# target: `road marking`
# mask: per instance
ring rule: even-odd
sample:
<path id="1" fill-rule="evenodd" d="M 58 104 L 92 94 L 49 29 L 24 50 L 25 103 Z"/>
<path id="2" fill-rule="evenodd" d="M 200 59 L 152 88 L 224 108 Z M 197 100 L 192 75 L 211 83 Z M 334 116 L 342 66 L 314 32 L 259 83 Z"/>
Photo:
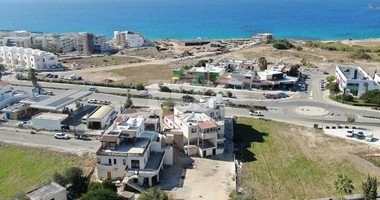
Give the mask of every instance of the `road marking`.
<path id="1" fill-rule="evenodd" d="M 310 99 L 313 99 L 313 91 L 310 91 Z"/>

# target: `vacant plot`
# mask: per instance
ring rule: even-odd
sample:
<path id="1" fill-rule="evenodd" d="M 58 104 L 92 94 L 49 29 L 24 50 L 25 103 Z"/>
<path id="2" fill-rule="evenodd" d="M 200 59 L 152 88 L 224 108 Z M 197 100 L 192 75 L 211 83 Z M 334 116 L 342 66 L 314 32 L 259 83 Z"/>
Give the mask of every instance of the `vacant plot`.
<path id="1" fill-rule="evenodd" d="M 176 67 L 178 65 L 175 63 L 169 63 L 171 64 L 163 65 L 149 65 L 132 67 L 128 67 L 120 69 L 114 69 L 107 71 L 114 74 L 120 77 L 124 77 L 124 79 L 120 81 L 117 82 L 120 83 L 139 83 L 150 84 L 155 83 L 158 81 L 163 81 L 167 82 L 171 80 L 172 74 L 172 69 Z"/>
<path id="2" fill-rule="evenodd" d="M 122 56 L 94 56 L 92 57 L 81 57 L 66 59 L 61 62 L 66 63 L 75 63 L 80 65 L 84 67 L 87 66 L 103 66 L 116 65 L 120 65 L 134 63 L 140 63 L 145 61 L 145 60 L 138 58 L 134 57 Z"/>
<path id="3" fill-rule="evenodd" d="M 341 139 L 330 137 L 325 135 L 319 130 L 279 122 L 262 120 L 247 118 L 238 118 L 236 123 L 234 140 L 238 146 L 236 154 L 237 158 L 243 161 L 243 170 L 239 173 L 238 184 L 244 188 L 245 192 L 252 194 L 258 199 L 306 199 L 322 197 L 335 196 L 332 189 L 332 185 L 333 181 L 338 174 L 343 173 L 347 174 L 353 181 L 355 188 L 354 193 L 361 193 L 361 181 L 364 181 L 368 173 L 375 176 L 380 176 L 378 168 L 371 163 L 357 156 L 359 152 L 364 152 L 368 153 L 376 151 L 367 146 L 354 142 L 349 142 Z"/>
<path id="4" fill-rule="evenodd" d="M 75 155 L 53 151 L 40 148 L 34 148 L 22 146 L 11 146 L 6 144 L 0 143 L 0 199 L 6 199 L 14 195 L 19 192 L 26 192 L 50 181 L 54 172 L 61 172 L 66 168 L 70 166 L 78 166 L 82 168 L 87 176 L 89 174 L 95 165 L 95 161 L 93 158 L 83 157 L 79 157 Z"/>

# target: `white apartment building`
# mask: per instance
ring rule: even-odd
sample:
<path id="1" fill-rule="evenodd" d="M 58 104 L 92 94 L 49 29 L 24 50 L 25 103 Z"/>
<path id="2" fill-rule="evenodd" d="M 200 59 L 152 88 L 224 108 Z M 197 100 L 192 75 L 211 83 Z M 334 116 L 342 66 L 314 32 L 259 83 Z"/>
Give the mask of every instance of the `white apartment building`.
<path id="1" fill-rule="evenodd" d="M 173 151 L 172 147 L 166 145 L 166 137 L 158 133 L 159 122 L 159 118 L 151 119 L 146 119 L 142 116 L 128 118 L 126 115 L 121 115 L 114 123 L 104 134 L 100 141 L 102 144 L 96 153 L 97 161 L 96 169 L 97 167 L 98 176 L 100 180 L 108 179 L 113 180 L 122 180 L 122 183 L 139 190 L 139 186 L 146 185 L 152 186 L 154 182 L 159 182 L 160 172 L 163 168 L 163 164 L 172 165 L 173 163 Z"/>
<path id="2" fill-rule="evenodd" d="M 195 103 L 184 104 L 175 106 L 173 115 L 164 116 L 163 123 L 166 129 L 171 131 L 167 134 L 171 134 L 170 132 L 177 132 L 174 136 L 174 142 L 178 145 L 179 149 L 184 150 L 186 155 L 197 155 L 204 157 L 221 154 L 224 152 L 224 143 L 225 139 L 224 134 L 224 119 L 225 107 L 222 96 L 220 94 L 215 98 L 210 99 L 206 105 L 202 105 Z"/>
<path id="3" fill-rule="evenodd" d="M 345 90 L 346 92 L 350 93 L 355 96 L 360 96 L 366 92 L 368 90 L 372 90 L 379 89 L 380 91 L 380 79 L 379 74 L 375 74 L 374 79 L 372 79 L 370 75 L 361 68 L 360 67 L 348 66 L 337 66 L 336 69 L 335 74 L 336 80 L 339 85 L 340 90 L 343 91 Z"/>
<path id="4" fill-rule="evenodd" d="M 0 46 L 0 63 L 4 64 L 5 66 L 23 69 L 27 69 L 32 68 L 38 70 L 49 69 L 57 67 L 59 63 L 57 55 L 47 52 L 36 49 L 18 47 L 14 47 Z"/>
<path id="5" fill-rule="evenodd" d="M 114 31 L 114 36 L 113 41 L 116 47 L 120 48 L 133 47 L 151 46 L 154 44 L 150 41 L 145 37 L 139 33 L 138 32 L 126 31 L 121 32 L 119 31 Z"/>

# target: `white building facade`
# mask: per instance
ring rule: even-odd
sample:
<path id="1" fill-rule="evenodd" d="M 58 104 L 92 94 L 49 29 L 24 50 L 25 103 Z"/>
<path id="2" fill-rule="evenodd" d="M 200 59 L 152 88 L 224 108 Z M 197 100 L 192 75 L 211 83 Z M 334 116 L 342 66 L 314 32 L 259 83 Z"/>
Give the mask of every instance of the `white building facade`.
<path id="1" fill-rule="evenodd" d="M 98 176 L 100 180 L 108 179 L 113 180 L 122 180 L 122 183 L 139 190 L 139 186 L 147 184 L 151 187 L 154 181 L 159 182 L 160 172 L 163 168 L 163 164 L 172 165 L 173 163 L 173 150 L 171 146 L 167 146 L 165 137 L 157 132 L 159 130 L 151 131 L 144 130 L 146 125 L 150 126 L 152 122 L 148 122 L 141 116 L 133 118 L 123 117 L 122 120 L 116 121 L 104 134 L 100 141 L 102 144 L 96 154 L 97 162 L 97 168 Z M 158 127 L 157 123 L 154 127 Z"/>
<path id="2" fill-rule="evenodd" d="M 374 79 L 372 79 L 370 75 L 361 68 L 360 67 L 346 66 L 337 66 L 336 69 L 335 74 L 336 80 L 339 85 L 340 90 L 343 91 L 345 90 L 346 92 L 350 93 L 355 96 L 359 96 L 363 95 L 366 91 L 371 90 L 379 89 L 380 91 L 380 79 L 379 74 L 375 74 Z"/>
<path id="3" fill-rule="evenodd" d="M 114 31 L 114 36 L 113 41 L 114 43 L 117 48 L 136 47 L 151 46 L 154 44 L 145 37 L 139 33 L 138 32 L 126 31 L 121 32 L 119 31 Z"/>
<path id="4" fill-rule="evenodd" d="M 50 69 L 55 68 L 59 66 L 58 58 L 55 54 L 35 49 L 18 47 L 14 47 L 0 46 L 0 63 L 4 64 L 5 66 L 23 69 L 27 69 L 32 68 L 37 70 Z"/>

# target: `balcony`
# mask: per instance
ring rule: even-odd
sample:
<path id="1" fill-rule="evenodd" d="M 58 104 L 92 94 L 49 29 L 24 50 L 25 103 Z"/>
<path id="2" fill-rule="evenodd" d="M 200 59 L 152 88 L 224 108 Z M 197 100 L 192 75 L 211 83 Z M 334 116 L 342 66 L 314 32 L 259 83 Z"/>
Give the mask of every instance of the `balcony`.
<path id="1" fill-rule="evenodd" d="M 159 173 L 159 172 L 162 167 L 165 156 L 165 152 L 159 153 L 158 152 L 156 153 L 152 152 L 148 161 L 144 169 L 126 169 L 126 176 L 132 176 L 134 175 L 144 177 L 152 177 Z"/>
<path id="2" fill-rule="evenodd" d="M 215 130 L 214 132 L 210 132 L 208 133 L 204 132 L 200 132 L 200 137 L 203 139 L 208 139 L 213 138 L 217 136 L 217 132 Z"/>

